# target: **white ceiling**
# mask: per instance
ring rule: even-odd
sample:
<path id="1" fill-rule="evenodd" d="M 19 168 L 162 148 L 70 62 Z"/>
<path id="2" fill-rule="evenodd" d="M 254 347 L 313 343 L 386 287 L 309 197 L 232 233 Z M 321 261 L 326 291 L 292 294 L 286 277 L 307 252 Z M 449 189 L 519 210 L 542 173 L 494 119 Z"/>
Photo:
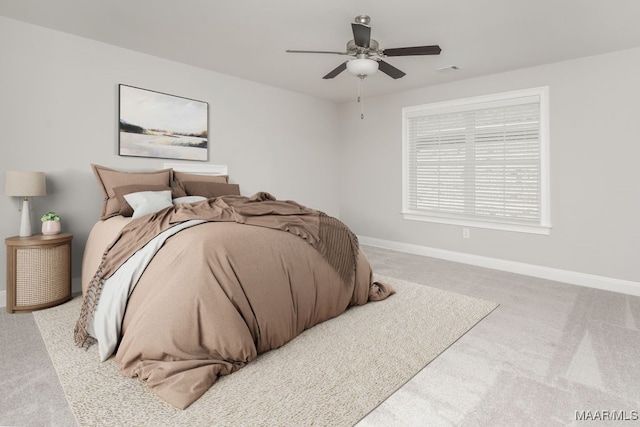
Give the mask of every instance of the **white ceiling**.
<path id="1" fill-rule="evenodd" d="M 364 91 L 367 96 L 381 95 L 456 80 L 640 46 L 640 0 L 275 0 L 0 0 L 0 15 L 230 75 L 334 101 L 352 100 L 355 95 L 358 80 L 345 71 L 332 80 L 322 80 L 323 76 L 348 58 L 338 55 L 302 54 L 285 53 L 287 49 L 344 51 L 347 41 L 353 39 L 350 24 L 356 15 L 366 14 L 371 17 L 372 36 L 384 48 L 439 44 L 443 50 L 440 56 L 389 57 L 386 61 L 408 73 L 404 78 L 394 80 L 379 72 L 364 81 Z M 449 65 L 458 65 L 459 71 L 435 71 Z"/>

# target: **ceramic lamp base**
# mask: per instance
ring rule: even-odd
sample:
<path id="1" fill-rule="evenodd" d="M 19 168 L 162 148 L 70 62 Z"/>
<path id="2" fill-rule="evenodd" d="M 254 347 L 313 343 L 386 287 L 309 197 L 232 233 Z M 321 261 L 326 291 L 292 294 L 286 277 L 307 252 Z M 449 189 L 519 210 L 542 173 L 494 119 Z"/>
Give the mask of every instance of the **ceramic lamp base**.
<path id="1" fill-rule="evenodd" d="M 19 237 L 28 237 L 32 235 L 31 226 L 30 208 L 28 198 L 25 197 L 23 201 L 22 210 L 22 214 L 20 230 Z"/>

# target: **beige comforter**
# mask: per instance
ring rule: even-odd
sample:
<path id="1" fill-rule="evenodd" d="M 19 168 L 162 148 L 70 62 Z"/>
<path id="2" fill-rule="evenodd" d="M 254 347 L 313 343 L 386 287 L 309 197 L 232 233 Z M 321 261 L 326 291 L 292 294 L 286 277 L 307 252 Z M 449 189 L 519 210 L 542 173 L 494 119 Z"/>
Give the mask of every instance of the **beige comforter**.
<path id="1" fill-rule="evenodd" d="M 115 357 L 123 375 L 142 378 L 162 398 L 178 408 L 186 408 L 203 394 L 220 376 L 234 372 L 264 352 L 282 346 L 306 329 L 342 313 L 350 306 L 384 298 L 394 292 L 383 284 L 373 283 L 370 265 L 350 231 L 335 219 L 292 202 L 279 202 L 261 194 L 251 199 L 240 197 L 224 197 L 190 205 L 182 205 L 130 222 L 109 247 L 93 281 L 85 293 L 83 312 L 76 329 L 76 339 L 79 345 L 85 344 L 86 317 L 90 318 L 92 301 L 99 300 L 100 284 L 146 241 L 174 224 L 191 219 L 204 219 L 208 222 L 188 228 L 169 238 L 146 269 L 129 300 L 123 324 L 123 334 Z"/>

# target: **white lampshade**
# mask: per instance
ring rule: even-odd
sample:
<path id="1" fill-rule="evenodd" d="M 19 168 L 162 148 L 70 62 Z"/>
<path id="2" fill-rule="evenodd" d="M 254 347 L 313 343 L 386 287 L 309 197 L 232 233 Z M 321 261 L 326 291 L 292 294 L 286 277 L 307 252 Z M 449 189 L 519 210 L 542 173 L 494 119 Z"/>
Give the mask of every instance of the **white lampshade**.
<path id="1" fill-rule="evenodd" d="M 12 196 L 23 197 L 28 196 L 42 196 L 46 195 L 46 182 L 44 172 L 7 171 L 5 178 L 5 196 Z"/>
<path id="2" fill-rule="evenodd" d="M 374 74 L 378 69 L 378 62 L 374 60 L 366 58 L 356 58 L 358 59 L 353 59 L 347 62 L 347 69 L 350 74 L 357 76 L 368 76 Z"/>

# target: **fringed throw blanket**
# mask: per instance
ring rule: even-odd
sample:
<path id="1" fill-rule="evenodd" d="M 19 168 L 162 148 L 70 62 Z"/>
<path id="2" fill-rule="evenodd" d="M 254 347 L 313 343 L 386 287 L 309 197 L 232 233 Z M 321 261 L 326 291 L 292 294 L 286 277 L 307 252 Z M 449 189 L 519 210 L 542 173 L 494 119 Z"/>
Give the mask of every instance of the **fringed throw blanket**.
<path id="1" fill-rule="evenodd" d="M 127 305 L 122 339 L 115 357 L 123 374 L 144 378 L 158 395 L 179 408 L 188 406 L 211 386 L 217 377 L 235 371 L 264 351 L 279 347 L 309 327 L 342 313 L 348 306 L 381 299 L 393 293 L 392 289 L 371 281 L 371 271 L 367 260 L 359 250 L 356 236 L 339 220 L 291 201 L 277 201 L 267 193 L 259 193 L 253 197 L 227 196 L 192 204 L 179 205 L 133 221 L 126 227 L 106 250 L 99 268 L 86 292 L 74 335 L 77 345 L 86 345 L 88 328 L 99 302 L 103 285 L 128 259 L 160 233 L 186 221 L 203 220 L 202 224 L 182 230 L 168 239 L 144 271 Z"/>

